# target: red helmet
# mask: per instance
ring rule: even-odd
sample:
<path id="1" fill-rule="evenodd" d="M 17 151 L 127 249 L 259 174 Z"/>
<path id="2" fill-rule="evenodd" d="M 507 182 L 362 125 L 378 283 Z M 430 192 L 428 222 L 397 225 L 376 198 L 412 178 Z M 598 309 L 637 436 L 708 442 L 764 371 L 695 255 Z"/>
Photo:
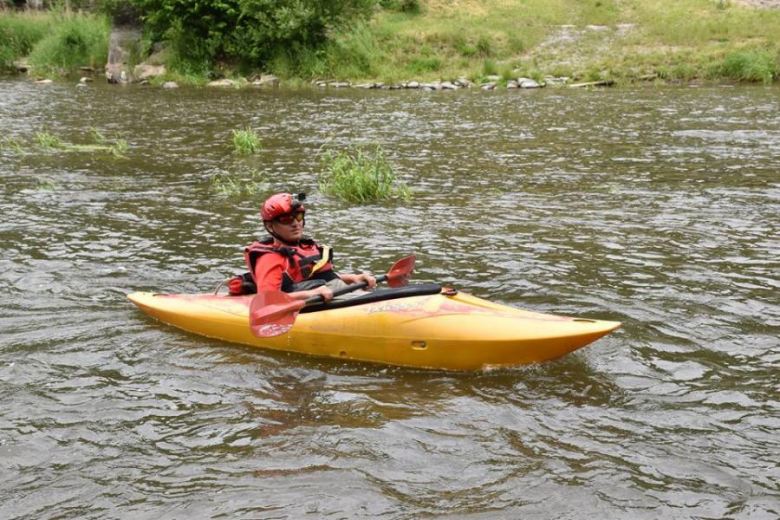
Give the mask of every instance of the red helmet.
<path id="1" fill-rule="evenodd" d="M 305 212 L 305 208 L 302 202 L 305 198 L 305 194 L 298 194 L 295 198 L 289 193 L 277 193 L 268 198 L 263 204 L 261 211 L 261 215 L 264 221 L 270 221 L 281 215 L 288 214 L 295 212 Z"/>

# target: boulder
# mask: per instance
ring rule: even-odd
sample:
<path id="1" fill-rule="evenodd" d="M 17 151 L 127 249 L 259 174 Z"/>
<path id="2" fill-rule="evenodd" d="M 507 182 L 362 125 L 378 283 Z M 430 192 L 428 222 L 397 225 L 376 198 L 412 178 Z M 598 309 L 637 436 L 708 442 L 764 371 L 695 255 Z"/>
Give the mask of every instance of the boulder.
<path id="1" fill-rule="evenodd" d="M 179 88 L 178 84 L 175 82 L 171 81 L 163 83 L 163 88 L 166 89 L 174 89 Z"/>
<path id="2" fill-rule="evenodd" d="M 124 83 L 128 81 L 129 73 L 127 62 L 130 55 L 130 51 L 133 47 L 138 46 L 142 36 L 141 30 L 137 28 L 117 26 L 112 28 L 109 39 L 109 48 L 105 74 L 109 83 Z"/>
<path id="3" fill-rule="evenodd" d="M 143 63 L 138 65 L 134 68 L 133 73 L 134 77 L 138 80 L 148 80 L 148 79 L 163 75 L 166 73 L 166 69 L 165 65 L 152 65 L 145 63 Z"/>
<path id="4" fill-rule="evenodd" d="M 541 84 L 534 80 L 530 79 L 525 79 L 522 81 L 518 81 L 518 86 L 522 89 L 531 89 L 540 88 Z"/>

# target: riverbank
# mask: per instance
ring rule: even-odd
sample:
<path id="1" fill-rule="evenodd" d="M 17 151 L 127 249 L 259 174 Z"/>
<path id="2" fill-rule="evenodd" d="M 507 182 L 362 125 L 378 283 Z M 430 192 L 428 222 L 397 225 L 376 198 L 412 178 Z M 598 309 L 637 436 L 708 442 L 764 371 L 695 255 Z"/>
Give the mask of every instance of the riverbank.
<path id="1" fill-rule="evenodd" d="M 485 88 L 533 88 L 547 84 L 582 84 L 609 85 L 651 80 L 674 83 L 735 81 L 772 83 L 780 79 L 780 1 L 659 0 L 649 5 L 638 0 L 595 0 L 588 2 L 569 0 L 428 0 L 403 4 L 419 6 L 416 10 L 378 9 L 371 19 L 334 32 L 323 48 L 278 53 L 259 70 L 242 72 L 227 59 L 215 62 L 210 69 L 195 71 L 181 66 L 181 59 L 162 43 L 140 39 L 122 52 L 126 73 L 109 74 L 114 80 L 203 85 L 223 78 L 222 86 L 241 87 L 261 78 L 261 73 L 272 74 L 276 80 L 262 84 L 313 85 L 330 87 L 455 89 L 470 86 Z M 41 52 L 33 30 L 26 29 L 26 44 L 20 45 L 20 37 L 8 39 L 10 20 L 48 28 L 37 32 L 57 33 L 52 27 L 58 15 L 13 14 L 0 20 L 0 67 L 10 71 L 23 55 L 55 54 L 53 43 L 49 52 Z M 49 65 L 39 57 L 28 72 L 37 78 L 61 76 L 66 67 Z M 91 65 L 107 58 L 92 50 L 81 65 Z M 65 46 L 76 22 L 71 21 L 70 33 L 59 37 Z M 101 27 L 100 18 L 94 17 L 89 24 Z"/>

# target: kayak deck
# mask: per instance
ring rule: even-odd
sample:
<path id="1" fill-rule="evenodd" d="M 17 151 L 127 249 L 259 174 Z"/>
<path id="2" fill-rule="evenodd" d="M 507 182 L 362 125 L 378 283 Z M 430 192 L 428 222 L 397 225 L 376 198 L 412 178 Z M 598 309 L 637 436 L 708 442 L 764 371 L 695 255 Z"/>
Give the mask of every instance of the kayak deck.
<path id="1" fill-rule="evenodd" d="M 574 318 L 537 313 L 493 303 L 461 292 L 418 295 L 300 314 L 292 328 L 284 335 L 259 339 L 251 333 L 249 325 L 249 307 L 253 296 L 197 295 L 170 295 L 139 292 L 128 295 L 129 299 L 147 314 L 166 323 L 197 334 L 234 343 L 322 356 L 413 367 L 452 370 L 474 370 L 522 365 L 559 358 L 596 340 L 619 327 L 619 322 Z"/>

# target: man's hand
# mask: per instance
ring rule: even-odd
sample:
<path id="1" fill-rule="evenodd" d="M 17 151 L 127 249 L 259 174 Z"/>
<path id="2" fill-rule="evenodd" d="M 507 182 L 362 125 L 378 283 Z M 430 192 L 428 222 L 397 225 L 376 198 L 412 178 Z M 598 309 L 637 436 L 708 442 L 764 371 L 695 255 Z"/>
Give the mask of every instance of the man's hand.
<path id="1" fill-rule="evenodd" d="M 360 274 L 340 274 L 339 276 L 344 283 L 351 285 L 365 281 L 368 289 L 373 289 L 376 285 L 376 278 L 368 272 L 364 272 Z"/>

